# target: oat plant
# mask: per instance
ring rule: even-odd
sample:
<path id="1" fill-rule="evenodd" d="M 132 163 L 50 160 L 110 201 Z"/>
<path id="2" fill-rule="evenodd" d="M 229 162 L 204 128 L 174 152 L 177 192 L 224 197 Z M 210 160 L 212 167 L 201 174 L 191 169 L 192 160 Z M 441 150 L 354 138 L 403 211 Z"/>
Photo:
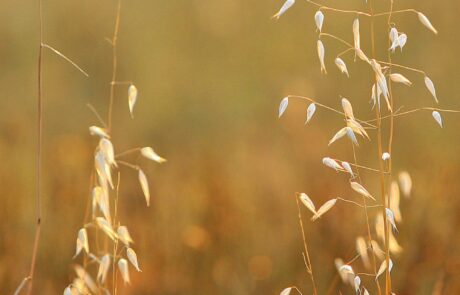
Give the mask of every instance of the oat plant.
<path id="1" fill-rule="evenodd" d="M 303 257 L 311 282 L 314 294 L 320 294 L 321 286 L 317 286 L 308 249 L 302 216 L 302 211 L 308 211 L 313 222 L 321 218 L 327 219 L 327 213 L 336 205 L 348 203 L 363 211 L 366 227 L 362 229 L 363 235 L 355 238 L 356 252 L 352 257 L 338 258 L 334 261 L 339 276 L 344 284 L 350 286 L 350 291 L 357 294 L 391 294 L 395 292 L 392 287 L 391 274 L 395 264 L 395 256 L 403 250 L 397 241 L 398 225 L 402 220 L 399 204 L 401 194 L 407 197 L 411 194 L 412 182 L 409 172 L 403 171 L 397 173 L 393 171 L 392 154 L 394 127 L 394 120 L 402 116 L 420 112 L 431 114 L 436 124 L 443 128 L 442 113 L 460 113 L 456 110 L 442 109 L 436 106 L 439 102 L 434 84 L 425 71 L 414 67 L 392 62 L 392 58 L 395 54 L 402 55 L 409 37 L 396 24 L 403 16 L 412 21 L 417 21 L 430 32 L 437 35 L 437 31 L 425 14 L 413 9 L 395 9 L 393 0 L 385 1 L 388 11 L 378 12 L 374 10 L 374 0 L 363 1 L 361 10 L 345 10 L 323 5 L 309 0 L 299 1 L 287 0 L 272 18 L 278 19 L 296 4 L 316 10 L 312 21 L 318 34 L 316 46 L 321 73 L 327 74 L 325 59 L 335 54 L 334 64 L 346 79 L 363 78 L 359 73 L 350 73 L 347 67 L 347 63 L 357 62 L 366 64 L 373 83 L 369 85 L 363 83 L 363 89 L 371 99 L 371 105 L 367 111 L 373 118 L 365 120 L 354 115 L 351 99 L 339 97 L 341 108 L 325 105 L 319 100 L 304 96 L 289 95 L 282 100 L 279 107 L 279 118 L 283 115 L 291 101 L 297 101 L 307 104 L 305 125 L 310 122 L 317 110 L 332 112 L 343 119 L 343 125 L 337 127 L 337 132 L 332 135 L 328 145 L 345 143 L 348 139 L 352 147 L 352 153 L 347 155 L 326 157 L 321 160 L 324 165 L 340 173 L 339 177 L 347 177 L 351 188 L 355 195 L 348 198 L 336 197 L 319 206 L 307 193 L 296 193 L 300 226 L 304 244 Z M 405 87 L 424 85 L 427 90 L 427 96 L 432 96 L 432 103 L 436 107 L 427 107 L 404 110 L 398 100 L 398 94 L 393 84 L 399 84 Z M 340 16 L 350 20 L 349 35 L 353 37 L 353 41 L 347 41 L 345 37 L 337 36 L 323 30 L 324 23 Z M 378 153 L 373 164 L 358 162 L 359 145 L 375 145 Z M 376 19 L 385 18 L 385 28 L 388 34 L 385 42 L 377 43 L 376 32 Z M 378 178 L 379 187 L 370 187 L 361 176 L 362 171 L 368 171 Z M 344 48 L 340 51 L 326 54 L 326 45 L 335 43 Z M 360 20 L 365 20 L 370 33 L 367 37 L 360 34 Z M 283 289 L 282 295 L 302 293 L 296 286 Z M 364 39 L 369 46 L 361 46 Z M 376 52 L 385 52 L 380 57 Z"/>
<path id="2" fill-rule="evenodd" d="M 118 207 L 118 201 L 120 197 L 121 167 L 125 167 L 137 173 L 140 185 L 147 206 L 150 206 L 150 192 L 147 178 L 140 166 L 125 159 L 129 154 L 138 153 L 147 159 L 159 163 L 167 161 L 158 155 L 151 147 L 143 147 L 133 148 L 117 154 L 112 141 L 113 120 L 112 116 L 116 89 L 123 89 L 127 94 L 126 109 L 132 117 L 138 96 L 138 90 L 132 81 L 117 81 L 117 51 L 118 35 L 121 17 L 121 0 L 118 0 L 113 36 L 109 41 L 112 48 L 112 74 L 109 89 L 108 114 L 105 122 L 93 106 L 88 105 L 99 121 L 99 125 L 89 126 L 89 133 L 97 139 L 97 144 L 94 151 L 94 166 L 91 177 L 91 191 L 83 225 L 77 234 L 74 269 L 75 273 L 73 281 L 64 289 L 64 295 L 77 294 L 118 294 L 118 280 L 121 279 L 125 285 L 130 283 L 130 269 L 140 272 L 141 268 L 133 245 L 134 241 L 125 222 L 119 219 L 118 212 L 123 209 Z"/>

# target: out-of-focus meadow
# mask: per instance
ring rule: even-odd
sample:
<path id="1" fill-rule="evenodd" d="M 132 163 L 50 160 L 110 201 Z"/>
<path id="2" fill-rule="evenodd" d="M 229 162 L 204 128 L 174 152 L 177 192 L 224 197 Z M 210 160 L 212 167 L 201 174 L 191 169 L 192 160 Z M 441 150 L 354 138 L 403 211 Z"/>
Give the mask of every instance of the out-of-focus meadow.
<path id="1" fill-rule="evenodd" d="M 338 195 L 354 198 L 346 180 L 320 163 L 323 156 L 350 157 L 348 145 L 340 144 L 327 148 L 327 142 L 337 129 L 341 119 L 319 110 L 309 126 L 304 126 L 305 104 L 292 102 L 282 119 L 276 118 L 279 100 L 287 94 L 307 95 L 329 105 L 340 107 L 340 94 L 351 100 L 361 118 L 373 119 L 369 105 L 371 81 L 361 79 L 362 65 L 349 62 L 350 80 L 333 68 L 333 51 L 344 49 L 334 42 L 327 43 L 329 75 L 320 75 L 313 18 L 316 9 L 301 1 L 277 22 L 270 19 L 284 1 L 203 0 L 157 1 L 125 0 L 123 4 L 119 44 L 119 80 L 133 80 L 140 92 L 134 120 L 129 117 L 126 87 L 117 87 L 114 115 L 114 144 L 119 152 L 134 146 L 151 146 L 169 161 L 161 166 L 132 157 L 148 173 L 152 194 L 152 205 L 147 209 L 135 173 L 126 169 L 121 181 L 120 214 L 136 242 L 135 246 L 143 273 L 132 273 L 132 286 L 121 289 L 122 294 L 277 294 L 285 287 L 296 284 L 308 295 L 311 287 L 301 256 L 302 242 L 298 224 L 295 192 L 307 192 L 318 204 Z M 44 36 L 46 42 L 70 57 L 89 73 L 89 79 L 50 51 L 46 51 L 44 61 L 44 146 L 43 225 L 35 285 L 38 294 L 59 294 L 71 280 L 76 233 L 82 224 L 88 199 L 94 147 L 98 142 L 88 134 L 88 127 L 98 122 L 86 105 L 91 102 L 106 117 L 111 72 L 111 47 L 105 39 L 112 34 L 116 5 L 115 1 L 70 1 L 44 0 Z M 414 182 L 412 198 L 402 200 L 403 223 L 399 227 L 398 239 L 405 251 L 395 259 L 394 285 L 399 294 L 431 294 L 441 284 L 444 294 L 460 293 L 460 185 L 458 179 L 460 172 L 460 116 L 445 114 L 445 129 L 440 129 L 427 112 L 396 119 L 394 153 L 395 171 L 408 170 Z M 36 66 L 38 35 L 38 8 L 35 1 L 0 1 L 0 90 L 0 291 L 10 295 L 28 271 L 34 232 Z M 426 12 L 441 34 L 435 36 L 421 28 L 416 17 L 403 19 L 397 26 L 409 36 L 403 57 L 397 54 L 394 61 L 425 69 L 435 82 L 442 108 L 460 108 L 458 57 L 460 34 L 458 30 L 459 1 L 411 1 L 395 2 L 399 9 L 412 7 Z M 365 234 L 365 225 L 361 209 L 341 204 L 316 223 L 306 222 L 311 256 L 321 295 L 337 280 L 333 262 L 335 257 L 353 257 L 356 236 Z M 411 76 L 415 82 L 411 89 L 395 86 L 397 105 L 406 108 L 434 105 L 419 76 Z M 333 13 L 326 13 L 325 30 L 345 35 L 350 41 L 352 16 L 346 22 L 335 21 Z M 360 161 L 375 168 L 378 154 L 364 141 L 360 149 Z M 325 1 L 334 6 L 362 8 L 364 1 Z M 369 189 L 377 192 L 378 187 L 372 174 L 362 172 Z M 367 31 L 362 31 L 363 46 L 369 46 Z M 351 294 L 350 287 L 339 287 L 343 294 Z"/>

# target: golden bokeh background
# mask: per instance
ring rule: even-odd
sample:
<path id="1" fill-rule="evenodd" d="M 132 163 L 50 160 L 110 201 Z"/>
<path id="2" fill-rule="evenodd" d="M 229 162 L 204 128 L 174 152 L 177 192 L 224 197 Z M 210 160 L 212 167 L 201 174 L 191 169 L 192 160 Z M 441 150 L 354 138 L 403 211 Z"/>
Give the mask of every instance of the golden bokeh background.
<path id="1" fill-rule="evenodd" d="M 309 295 L 311 287 L 301 256 L 302 241 L 298 224 L 295 192 L 306 192 L 318 205 L 335 196 L 360 199 L 350 191 L 347 178 L 323 166 L 320 159 L 327 155 L 351 161 L 350 145 L 343 141 L 329 147 L 327 143 L 342 123 L 339 117 L 319 109 L 309 126 L 304 126 L 306 104 L 292 101 L 284 117 L 277 119 L 279 100 L 288 94 L 306 95 L 339 109 L 341 95 L 350 99 L 359 118 L 373 119 L 369 104 L 372 75 L 365 66 L 346 57 L 351 79 L 339 74 L 333 63 L 334 54 L 344 49 L 338 42 L 325 39 L 328 76 L 320 74 L 316 50 L 316 35 L 313 18 L 316 8 L 300 0 L 279 22 L 269 19 L 284 1 L 216 0 L 161 1 L 123 0 L 119 40 L 119 81 L 134 81 L 140 92 L 134 120 L 129 117 L 126 86 L 116 87 L 113 142 L 118 152 L 139 146 L 151 146 L 169 162 L 159 165 L 132 155 L 129 160 L 142 166 L 149 178 L 152 195 L 152 205 L 147 209 L 134 171 L 121 168 L 120 218 L 130 229 L 143 273 L 131 272 L 132 285 L 120 290 L 120 294 L 278 294 L 285 286 L 296 285 Z M 89 195 L 93 150 L 98 141 L 88 134 L 88 126 L 99 123 L 85 104 L 90 103 L 106 118 L 111 72 L 111 47 L 105 39 L 112 35 L 117 1 L 68 1 L 44 0 L 44 41 L 74 60 L 90 74 L 89 79 L 47 49 L 44 56 L 44 104 L 43 225 L 35 283 L 36 294 L 60 294 L 74 276 L 71 266 L 82 258 L 73 259 L 76 234 L 82 224 Z M 414 183 L 412 198 L 402 200 L 403 223 L 399 225 L 398 240 L 405 251 L 395 259 L 393 277 L 396 294 L 457 294 L 460 290 L 460 198 L 459 115 L 444 114 L 445 128 L 440 129 L 427 111 L 397 119 L 393 157 L 395 172 L 409 170 Z M 36 127 L 36 67 L 38 40 L 38 7 L 36 1 L 4 1 L 0 1 L 0 89 L 0 247 L 0 294 L 11 294 L 28 271 L 34 232 L 34 212 Z M 460 34 L 458 27 L 459 1 L 409 1 L 395 2 L 397 8 L 415 8 L 426 13 L 440 33 L 436 37 L 421 25 L 415 15 L 395 16 L 397 27 L 409 36 L 404 52 L 395 54 L 395 62 L 425 69 L 436 85 L 442 108 L 460 109 L 458 58 Z M 354 294 L 349 286 L 333 285 L 337 280 L 333 262 L 336 257 L 353 258 L 356 236 L 366 234 L 362 209 L 340 202 L 335 208 L 316 223 L 306 220 L 306 230 L 320 294 Z M 410 88 L 395 86 L 395 103 L 405 109 L 435 105 L 420 75 L 404 72 L 415 84 Z M 352 40 L 351 25 L 354 16 L 326 12 L 324 30 Z M 377 164 L 376 139 L 374 131 L 371 143 L 363 141 L 358 151 L 360 162 L 375 168 Z M 376 22 L 378 57 L 386 58 L 386 27 L 383 19 Z M 367 10 L 364 1 L 328 1 L 322 3 L 342 8 Z M 363 180 L 371 192 L 378 194 L 376 174 L 362 172 Z M 368 21 L 362 19 L 362 38 L 363 48 L 370 48 Z M 387 10 L 389 1 L 377 1 L 376 11 Z M 373 286 L 372 278 L 364 278 L 365 286 Z"/>

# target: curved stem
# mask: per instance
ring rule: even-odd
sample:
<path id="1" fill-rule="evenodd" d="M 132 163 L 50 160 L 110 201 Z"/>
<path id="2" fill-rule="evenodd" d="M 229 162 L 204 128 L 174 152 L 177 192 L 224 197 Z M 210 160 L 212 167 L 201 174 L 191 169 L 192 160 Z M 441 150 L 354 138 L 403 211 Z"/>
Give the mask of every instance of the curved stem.
<path id="1" fill-rule="evenodd" d="M 382 207 L 382 205 L 368 205 L 365 207 L 365 206 L 358 203 L 354 201 L 346 199 L 339 197 L 338 197 L 335 199 L 340 200 L 344 202 L 353 204 L 361 208 L 378 208 Z"/>
<path id="2" fill-rule="evenodd" d="M 346 45 L 351 48 L 353 48 L 355 47 L 348 42 L 341 38 L 331 34 L 327 33 L 320 33 L 319 36 L 326 36 L 334 39 L 341 42 L 342 43 Z"/>
<path id="3" fill-rule="evenodd" d="M 117 161 L 117 163 L 122 165 L 133 169 L 137 171 L 140 170 L 140 167 L 138 166 L 125 161 Z"/>
<path id="4" fill-rule="evenodd" d="M 73 61 L 69 58 L 56 49 L 51 46 L 47 44 L 43 44 L 41 45 L 45 48 L 51 49 L 50 50 L 65 60 L 73 66 L 78 70 L 84 75 L 89 78 L 89 74 L 85 71 Z"/>
<path id="5" fill-rule="evenodd" d="M 391 67 L 397 67 L 412 71 L 420 73 L 426 76 L 426 73 L 424 71 L 414 68 L 398 64 L 392 63 L 391 61 L 391 57 L 389 57 L 389 62 L 379 61 L 377 61 L 378 63 L 390 66 Z"/>
<path id="6" fill-rule="evenodd" d="M 336 12 L 345 13 L 356 14 L 370 17 L 371 15 L 367 13 L 361 11 L 351 10 L 347 10 L 339 9 L 331 7 L 325 6 L 316 2 L 309 0 L 305 0 L 309 3 L 318 7 L 319 7 L 320 10 L 327 10 Z"/>
<path id="7" fill-rule="evenodd" d="M 314 103 L 318 106 L 344 116 L 346 115 L 342 112 L 338 110 L 323 104 L 322 104 L 311 98 L 302 96 L 294 95 L 289 95 L 286 97 L 290 98 L 294 98 L 308 101 L 309 102 Z M 368 121 L 361 120 L 357 118 L 354 119 L 360 123 L 362 123 L 367 125 L 370 127 L 375 128 L 377 127 L 372 124 L 368 123 Z"/>
<path id="8" fill-rule="evenodd" d="M 395 14 L 404 13 L 408 12 L 419 13 L 417 10 L 413 9 L 406 9 L 402 10 L 391 11 L 380 13 L 374 14 L 374 17 L 390 15 Z"/>
<path id="9" fill-rule="evenodd" d="M 395 118 L 403 116 L 421 111 L 435 111 L 449 113 L 460 113 L 460 110 L 446 109 L 437 108 L 429 107 L 421 107 L 423 108 L 419 108 L 403 112 L 397 113 L 392 114 L 394 115 L 389 115 L 380 117 L 381 120 L 391 118 Z M 376 119 L 372 119 L 365 122 L 376 122 Z"/>
<path id="10" fill-rule="evenodd" d="M 359 165 L 355 162 L 356 163 L 348 163 L 352 166 L 360 168 L 371 171 L 376 172 L 380 172 L 380 170 L 372 168 L 365 166 Z M 342 160 L 336 159 L 332 159 L 339 162 L 343 162 Z"/>
<path id="11" fill-rule="evenodd" d="M 102 125 L 103 127 L 107 129 L 107 125 L 106 124 L 102 118 L 94 107 L 94 106 L 89 103 L 87 103 L 87 106 L 93 113 Z"/>
<path id="12" fill-rule="evenodd" d="M 128 150 L 115 155 L 115 158 L 118 158 L 123 156 L 129 154 L 136 152 L 138 152 L 142 149 L 138 147 L 139 148 L 133 148 Z"/>

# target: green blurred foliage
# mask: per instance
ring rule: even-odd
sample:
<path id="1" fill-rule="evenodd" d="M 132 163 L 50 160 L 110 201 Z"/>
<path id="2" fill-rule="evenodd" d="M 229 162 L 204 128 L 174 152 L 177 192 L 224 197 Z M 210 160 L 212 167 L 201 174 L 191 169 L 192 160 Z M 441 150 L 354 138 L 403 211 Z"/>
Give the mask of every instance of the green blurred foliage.
<path id="1" fill-rule="evenodd" d="M 146 208 L 135 174 L 124 168 L 121 181 L 120 218 L 130 229 L 143 273 L 132 273 L 132 286 L 121 289 L 121 294 L 277 294 L 286 286 L 297 285 L 308 294 L 311 287 L 301 258 L 302 245 L 294 196 L 294 192 L 307 192 L 318 205 L 333 196 L 354 197 L 345 178 L 322 166 L 320 158 L 328 156 L 351 160 L 349 146 L 342 141 L 328 148 L 326 144 L 341 124 L 341 119 L 319 109 L 308 127 L 303 126 L 306 105 L 292 102 L 281 120 L 277 119 L 278 102 L 287 94 L 307 95 L 333 107 L 340 107 L 340 94 L 350 99 L 359 118 L 373 119 L 369 105 L 371 78 L 366 67 L 347 58 L 351 78 L 340 75 L 333 65 L 334 53 L 342 51 L 341 44 L 325 40 L 328 76 L 320 75 L 316 52 L 316 36 L 313 19 L 315 8 L 300 1 L 277 22 L 269 19 L 283 1 L 204 0 L 158 1 L 125 0 L 123 4 L 119 46 L 119 80 L 135 81 L 140 93 L 134 120 L 129 117 L 126 86 L 117 86 L 113 140 L 117 152 L 136 146 L 152 146 L 169 161 L 161 167 L 133 156 L 131 160 L 142 165 L 149 177 L 153 198 L 151 208 Z M 88 127 L 98 122 L 85 104 L 90 103 L 106 117 L 111 71 L 111 47 L 105 39 L 112 34 L 116 6 L 114 1 L 44 1 L 45 42 L 69 56 L 91 75 L 88 79 L 49 50 L 44 53 L 44 218 L 35 286 L 38 294 L 60 294 L 73 277 L 72 268 L 76 234 L 82 223 L 88 199 L 93 149 L 97 143 L 88 133 Z M 414 182 L 413 197 L 402 201 L 403 223 L 397 236 L 405 251 L 395 259 L 394 284 L 397 294 L 434 294 L 435 286 L 441 286 L 444 294 L 457 294 L 460 290 L 459 213 L 460 209 L 458 176 L 460 172 L 458 115 L 444 115 L 445 129 L 439 129 L 428 112 L 397 119 L 393 157 L 396 171 L 409 170 Z M 0 291 L 10 295 L 28 271 L 34 229 L 35 125 L 38 24 L 37 1 L 5 1 L 0 1 L 0 53 L 2 98 L 0 102 Z M 398 29 L 410 36 L 403 55 L 397 53 L 394 61 L 426 70 L 436 84 L 442 107 L 459 109 L 458 92 L 458 58 L 460 34 L 458 29 L 458 1 L 411 1 L 396 2 L 397 8 L 416 8 L 426 13 L 440 32 L 436 37 L 422 27 L 415 16 L 395 16 Z M 321 295 L 331 288 L 352 295 L 351 288 L 338 285 L 333 263 L 335 257 L 352 258 L 356 236 L 366 234 L 362 210 L 342 203 L 317 223 L 305 222 L 314 269 Z M 395 85 L 396 104 L 407 109 L 434 104 L 420 76 L 408 74 L 415 84 L 409 89 Z M 325 31 L 343 36 L 350 41 L 353 16 L 325 13 Z M 363 143 L 359 149 L 359 162 L 376 167 L 375 134 L 371 143 Z M 364 1 L 330 1 L 323 3 L 343 8 L 366 9 Z M 363 180 L 373 192 L 378 190 L 375 175 L 363 172 Z M 384 22 L 377 21 L 377 44 L 385 44 Z M 365 48 L 370 46 L 367 22 L 363 20 L 362 41 Z M 385 10 L 389 1 L 377 1 L 377 11 Z M 379 47 L 378 54 L 382 59 L 387 55 L 385 45 Z"/>

